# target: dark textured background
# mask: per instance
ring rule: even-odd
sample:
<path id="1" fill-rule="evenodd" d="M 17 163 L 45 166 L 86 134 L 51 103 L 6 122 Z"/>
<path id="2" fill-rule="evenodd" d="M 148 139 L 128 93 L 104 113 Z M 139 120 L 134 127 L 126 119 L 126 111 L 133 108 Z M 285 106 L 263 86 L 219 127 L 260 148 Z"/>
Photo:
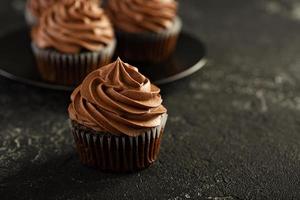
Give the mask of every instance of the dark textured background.
<path id="1" fill-rule="evenodd" d="M 106 174 L 81 166 L 73 148 L 73 143 L 68 126 L 66 108 L 69 101 L 69 94 L 26 86 L 1 78 L 0 79 L 0 199 L 175 199 L 201 199 L 224 200 L 253 199 L 300 199 L 300 86 L 300 2 L 295 0 L 253 0 L 249 1 L 233 0 L 183 0 L 181 4 L 180 14 L 183 18 L 185 30 L 202 39 L 208 45 L 209 63 L 203 70 L 184 80 L 162 87 L 165 103 L 169 110 L 170 117 L 164 138 L 159 161 L 152 167 L 139 173 L 120 175 Z M 16 29 L 24 24 L 22 16 L 23 0 L 1 0 L 0 11 L 1 34 Z"/>

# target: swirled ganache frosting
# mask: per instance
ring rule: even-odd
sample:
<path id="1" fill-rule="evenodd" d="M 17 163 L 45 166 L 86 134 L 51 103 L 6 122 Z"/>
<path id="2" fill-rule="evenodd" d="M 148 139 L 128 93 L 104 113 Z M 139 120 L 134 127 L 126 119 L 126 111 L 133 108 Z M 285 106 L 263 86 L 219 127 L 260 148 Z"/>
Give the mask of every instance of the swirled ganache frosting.
<path id="1" fill-rule="evenodd" d="M 117 135 L 137 136 L 154 127 L 161 125 L 163 115 L 167 112 L 166 108 L 162 105 L 162 99 L 160 95 L 160 89 L 151 83 L 150 80 L 138 72 L 138 69 L 128 64 L 123 62 L 118 58 L 115 62 L 103 67 L 102 67 L 88 75 L 80 86 L 75 89 L 71 96 L 71 103 L 68 109 L 70 119 L 93 130 L 101 132 L 105 132 Z"/>
<path id="2" fill-rule="evenodd" d="M 40 17 L 43 11 L 47 9 L 50 6 L 56 2 L 58 2 L 58 0 L 28 0 L 27 4 L 27 8 L 31 11 L 31 14 L 36 17 Z"/>
<path id="3" fill-rule="evenodd" d="M 119 29 L 123 31 L 135 33 L 146 32 L 153 32 L 157 33 L 165 30 L 172 27 L 177 14 L 178 4 L 176 0 L 110 0 L 108 4 L 108 12 L 111 19 L 114 25 Z"/>
<path id="4" fill-rule="evenodd" d="M 33 29 L 32 36 L 34 43 L 40 48 L 53 48 L 63 53 L 78 53 L 82 51 L 99 51 L 114 41 L 114 34 L 112 26 L 104 11 L 98 5 L 95 1 L 87 0 L 63 0 L 63 1 L 56 3 L 44 12 L 40 19 L 38 26 Z"/>

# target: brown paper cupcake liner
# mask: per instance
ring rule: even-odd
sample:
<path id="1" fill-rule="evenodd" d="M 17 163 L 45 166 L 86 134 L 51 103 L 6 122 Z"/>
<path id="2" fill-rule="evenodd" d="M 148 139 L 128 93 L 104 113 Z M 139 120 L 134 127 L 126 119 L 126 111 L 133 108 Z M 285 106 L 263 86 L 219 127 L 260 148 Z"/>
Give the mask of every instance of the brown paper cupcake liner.
<path id="1" fill-rule="evenodd" d="M 80 160 L 85 165 L 99 169 L 103 171 L 120 172 L 130 172 L 140 170 L 148 167 L 154 163 L 158 156 L 162 137 L 164 129 L 167 119 L 167 115 L 164 115 L 160 126 L 150 129 L 142 135 L 136 137 L 122 136 L 118 136 L 106 133 L 101 133 L 93 131 L 73 121 L 72 122 L 72 130 Z"/>
<path id="2" fill-rule="evenodd" d="M 132 61 L 137 62 L 155 62 L 153 63 L 161 62 L 168 59 L 175 50 L 179 34 L 182 28 L 182 23 L 179 17 L 177 17 L 172 28 L 163 32 L 159 33 L 128 33 L 120 31 L 116 31 L 118 41 L 117 48 L 117 55 L 128 62 Z"/>
<path id="3" fill-rule="evenodd" d="M 24 12 L 26 22 L 29 27 L 35 26 L 38 22 L 37 22 L 38 20 L 37 19 L 27 7 L 25 9 L 25 14 Z"/>
<path id="4" fill-rule="evenodd" d="M 94 70 L 107 64 L 110 62 L 113 55 L 115 49 L 116 43 L 114 40 L 113 42 L 105 48 L 99 52 L 87 52 L 76 54 L 66 54 L 60 53 L 54 50 L 44 49 L 39 48 L 32 42 L 32 48 L 35 55 L 38 69 L 42 79 L 46 81 L 58 84 L 65 85 L 77 85 L 85 78 L 87 74 Z"/>

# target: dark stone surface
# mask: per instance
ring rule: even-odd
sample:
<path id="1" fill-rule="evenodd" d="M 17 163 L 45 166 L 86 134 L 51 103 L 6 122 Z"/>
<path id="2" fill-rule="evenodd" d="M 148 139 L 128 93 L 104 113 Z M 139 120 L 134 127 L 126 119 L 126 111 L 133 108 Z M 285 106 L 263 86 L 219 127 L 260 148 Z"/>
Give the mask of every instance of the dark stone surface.
<path id="1" fill-rule="evenodd" d="M 160 159 L 153 167 L 137 173 L 120 175 L 103 173 L 81 166 L 73 147 L 73 143 L 68 126 L 66 110 L 70 94 L 25 86 L 0 77 L 0 199 L 203 199 L 224 200 L 247 199 L 300 199 L 300 58 L 300 3 L 296 0 L 254 0 L 250 1 L 232 0 L 181 0 L 181 15 L 184 21 L 184 29 L 200 38 L 207 44 L 209 52 L 209 63 L 205 69 L 188 78 L 162 88 L 166 105 L 170 115 L 161 151 Z M 3 0 L 0 4 L 0 12 L 1 34 L 24 24 L 22 17 L 22 0 Z"/>

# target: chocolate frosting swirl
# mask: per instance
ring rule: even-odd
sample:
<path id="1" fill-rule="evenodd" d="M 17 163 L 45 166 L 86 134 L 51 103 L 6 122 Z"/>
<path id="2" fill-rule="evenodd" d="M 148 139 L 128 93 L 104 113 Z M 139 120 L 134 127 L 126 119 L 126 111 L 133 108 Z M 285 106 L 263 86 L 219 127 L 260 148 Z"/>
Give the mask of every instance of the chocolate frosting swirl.
<path id="1" fill-rule="evenodd" d="M 108 3 L 108 12 L 111 19 L 115 26 L 119 29 L 128 32 L 136 33 L 143 32 L 160 32 L 169 28 L 172 26 L 174 21 L 177 14 L 177 9 L 178 5 L 177 1 L 173 0 L 110 0 Z"/>
<path id="2" fill-rule="evenodd" d="M 45 10 L 50 6 L 56 2 L 58 2 L 58 0 L 28 0 L 27 3 L 27 7 L 30 11 L 32 15 L 39 18 L 44 10 Z"/>
<path id="3" fill-rule="evenodd" d="M 53 48 L 64 53 L 78 53 L 85 50 L 90 51 L 99 51 L 115 40 L 112 26 L 108 18 L 100 7 L 94 1 L 86 0 L 64 0 L 53 5 L 42 14 L 38 26 L 32 30 L 32 34 L 33 40 L 39 48 Z"/>
<path id="4" fill-rule="evenodd" d="M 31 12 L 32 15 L 39 18 L 42 15 L 43 11 L 44 11 L 55 3 L 61 1 L 59 0 L 28 0 L 27 3 L 27 7 Z M 100 4 L 100 0 L 90 0 L 93 1 Z"/>
<path id="5" fill-rule="evenodd" d="M 144 76 L 138 72 L 138 69 L 128 64 L 123 62 L 118 58 L 115 62 L 103 67 L 102 67 L 88 75 L 80 86 L 75 89 L 71 96 L 71 103 L 68 108 L 70 119 L 96 131 L 105 132 L 117 135 L 137 136 L 154 127 L 161 125 L 162 117 L 167 111 L 165 107 L 162 104 L 162 99 L 160 95 L 160 89 L 154 85 Z"/>

